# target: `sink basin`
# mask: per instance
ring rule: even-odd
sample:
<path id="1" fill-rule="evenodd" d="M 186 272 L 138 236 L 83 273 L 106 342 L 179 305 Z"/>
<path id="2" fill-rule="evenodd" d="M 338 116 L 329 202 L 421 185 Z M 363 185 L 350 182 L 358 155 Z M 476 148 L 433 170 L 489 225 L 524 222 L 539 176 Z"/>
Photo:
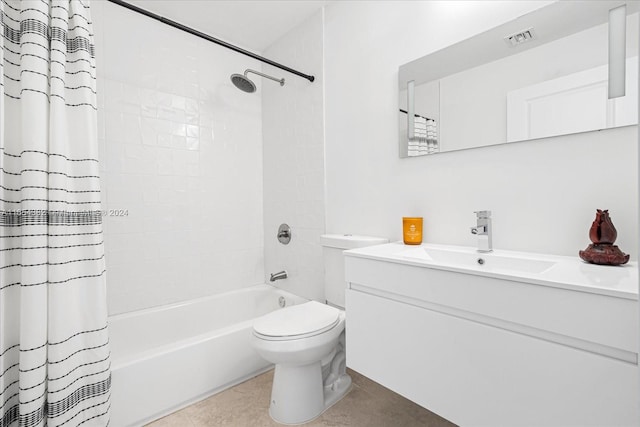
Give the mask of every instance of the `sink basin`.
<path id="1" fill-rule="evenodd" d="M 417 259 L 436 264 L 444 264 L 455 267 L 471 269 L 478 271 L 499 271 L 524 273 L 533 274 L 540 274 L 554 266 L 556 262 L 548 260 L 533 258 L 528 256 L 506 255 L 494 252 L 486 253 L 480 253 L 473 249 L 462 248 L 448 249 L 438 248 L 420 247 L 403 252 L 402 256 L 409 259 Z"/>

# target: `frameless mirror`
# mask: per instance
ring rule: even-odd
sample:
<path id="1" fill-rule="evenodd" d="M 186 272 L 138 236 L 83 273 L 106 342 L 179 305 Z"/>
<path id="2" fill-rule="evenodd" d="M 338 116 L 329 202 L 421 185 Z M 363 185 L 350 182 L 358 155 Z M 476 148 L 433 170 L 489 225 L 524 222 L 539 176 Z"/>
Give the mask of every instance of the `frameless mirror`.
<path id="1" fill-rule="evenodd" d="M 410 157 L 631 125 L 638 124 L 638 45 L 639 1 L 560 1 L 541 8 L 479 35 L 401 66 L 399 70 L 399 111 L 400 157 Z"/>

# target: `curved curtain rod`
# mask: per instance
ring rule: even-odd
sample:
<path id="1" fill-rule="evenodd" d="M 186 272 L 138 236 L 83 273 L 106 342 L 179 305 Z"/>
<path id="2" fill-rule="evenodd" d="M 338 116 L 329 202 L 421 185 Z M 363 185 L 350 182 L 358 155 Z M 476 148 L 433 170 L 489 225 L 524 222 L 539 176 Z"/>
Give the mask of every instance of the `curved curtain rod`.
<path id="1" fill-rule="evenodd" d="M 224 47 L 247 56 L 304 78 L 312 82 L 316 79 L 313 75 L 308 75 L 273 61 L 251 52 L 201 32 L 194 29 L 136 6 L 121 0 L 107 0 L 107 1 L 159 21 L 170 26 L 181 30 Z"/>

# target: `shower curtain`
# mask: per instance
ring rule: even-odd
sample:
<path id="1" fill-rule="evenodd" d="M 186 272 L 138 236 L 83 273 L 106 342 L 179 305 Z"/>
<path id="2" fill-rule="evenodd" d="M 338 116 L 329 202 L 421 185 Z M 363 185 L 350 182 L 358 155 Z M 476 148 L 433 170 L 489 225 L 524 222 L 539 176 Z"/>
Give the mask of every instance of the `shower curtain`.
<path id="1" fill-rule="evenodd" d="M 0 427 L 65 426 L 108 426 L 111 383 L 107 323 L 104 255 L 99 183 L 94 48 L 88 0 L 0 0 L 1 23 L 0 130 Z"/>

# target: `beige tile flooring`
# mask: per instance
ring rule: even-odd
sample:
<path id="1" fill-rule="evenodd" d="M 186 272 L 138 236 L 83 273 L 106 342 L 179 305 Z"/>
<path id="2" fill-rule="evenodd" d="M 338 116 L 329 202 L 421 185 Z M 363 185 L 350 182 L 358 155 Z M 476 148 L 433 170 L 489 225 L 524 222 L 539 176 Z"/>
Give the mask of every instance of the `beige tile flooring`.
<path id="1" fill-rule="evenodd" d="M 455 425 L 412 402 L 349 369 L 353 382 L 352 390 L 340 401 L 316 419 L 304 425 L 311 427 L 325 426 L 330 427 L 350 426 L 355 427 L 411 427 L 415 426 L 450 427 Z M 271 420 L 268 410 L 273 374 L 272 370 L 151 423 L 146 427 L 197 427 L 214 426 L 237 427 L 272 427 L 283 426 Z"/>

